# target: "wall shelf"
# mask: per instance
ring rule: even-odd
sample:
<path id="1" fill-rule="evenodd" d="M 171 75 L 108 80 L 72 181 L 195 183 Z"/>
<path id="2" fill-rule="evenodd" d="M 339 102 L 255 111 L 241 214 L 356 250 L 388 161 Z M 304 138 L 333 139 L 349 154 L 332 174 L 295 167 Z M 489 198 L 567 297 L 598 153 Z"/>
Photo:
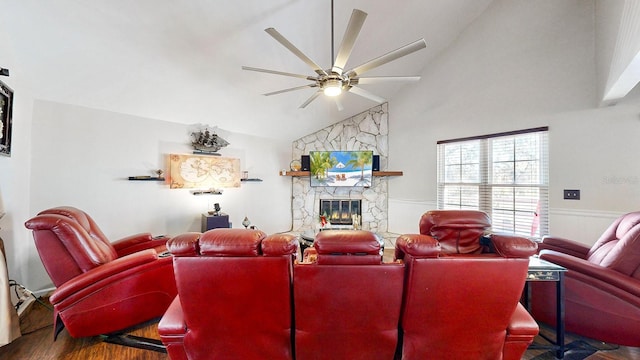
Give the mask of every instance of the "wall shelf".
<path id="1" fill-rule="evenodd" d="M 310 171 L 286 171 L 284 175 L 282 176 L 290 176 L 299 177 L 310 176 Z"/>
<path id="2" fill-rule="evenodd" d="M 242 182 L 261 182 L 264 180 L 257 178 L 248 178 L 244 179 L 241 179 Z"/>
<path id="3" fill-rule="evenodd" d="M 165 181 L 165 179 L 164 177 L 160 177 L 142 176 L 131 176 L 127 178 L 130 181 Z"/>
<path id="4" fill-rule="evenodd" d="M 373 174 L 373 176 L 403 176 L 403 171 L 374 171 Z"/>
<path id="5" fill-rule="evenodd" d="M 192 195 L 200 196 L 201 195 L 221 195 L 222 193 L 222 191 L 218 190 L 193 190 L 191 191 Z"/>
<path id="6" fill-rule="evenodd" d="M 403 176 L 403 171 L 374 171 L 372 176 Z M 310 176 L 310 171 L 286 171 L 284 175 L 280 174 L 283 176 L 301 177 Z"/>

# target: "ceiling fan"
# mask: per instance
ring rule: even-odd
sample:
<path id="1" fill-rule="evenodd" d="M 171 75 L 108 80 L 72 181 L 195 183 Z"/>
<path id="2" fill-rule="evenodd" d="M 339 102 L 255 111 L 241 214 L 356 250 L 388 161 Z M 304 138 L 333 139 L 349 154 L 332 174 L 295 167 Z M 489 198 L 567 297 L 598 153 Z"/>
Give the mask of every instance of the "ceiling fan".
<path id="1" fill-rule="evenodd" d="M 350 92 L 379 103 L 383 103 L 385 99 L 355 85 L 399 81 L 418 81 L 420 76 L 397 76 L 361 77 L 362 74 L 387 63 L 426 47 L 425 39 L 421 39 L 406 45 L 381 56 L 368 61 L 347 71 L 344 70 L 357 38 L 366 18 L 367 13 L 354 8 L 336 57 L 334 56 L 333 31 L 333 21 L 334 13 L 332 0 L 331 5 L 331 60 L 334 61 L 332 68 L 325 70 L 298 49 L 274 28 L 268 28 L 264 30 L 295 55 L 311 67 L 317 75 L 311 76 L 252 67 L 242 66 L 243 70 L 253 71 L 300 78 L 308 80 L 313 83 L 263 94 L 269 96 L 307 88 L 317 88 L 319 89 L 299 107 L 304 108 L 323 93 L 327 96 L 334 97 L 339 110 L 343 109 L 337 97 L 343 92 Z"/>

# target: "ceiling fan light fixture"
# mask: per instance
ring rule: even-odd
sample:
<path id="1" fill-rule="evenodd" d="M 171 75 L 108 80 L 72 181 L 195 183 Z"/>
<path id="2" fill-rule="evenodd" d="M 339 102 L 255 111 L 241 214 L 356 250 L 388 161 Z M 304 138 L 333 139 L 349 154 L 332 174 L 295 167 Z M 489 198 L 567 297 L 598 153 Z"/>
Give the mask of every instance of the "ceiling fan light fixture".
<path id="1" fill-rule="evenodd" d="M 310 84 L 262 94 L 268 96 L 306 88 L 318 88 L 299 108 L 304 108 L 317 98 L 323 94 L 329 97 L 333 97 L 338 106 L 339 111 L 343 109 L 337 98 L 343 91 L 355 94 L 378 103 L 383 103 L 385 99 L 357 86 L 361 84 L 373 84 L 388 81 L 418 81 L 420 76 L 395 76 L 363 78 L 359 77 L 366 72 L 426 47 L 426 43 L 423 38 L 414 42 L 375 58 L 347 71 L 344 71 L 367 15 L 363 10 L 354 9 L 342 39 L 337 55 L 334 54 L 334 1 L 331 0 L 331 60 L 333 64 L 330 69 L 323 69 L 277 31 L 273 28 L 268 28 L 264 30 L 294 55 L 307 64 L 317 74 L 310 76 L 280 71 L 242 66 L 242 69 L 278 75 L 301 78 L 312 82 Z"/>
<path id="2" fill-rule="evenodd" d="M 323 91 L 326 96 L 334 97 L 340 95 L 342 91 L 342 83 L 340 80 L 334 79 L 328 79 L 323 85 Z"/>

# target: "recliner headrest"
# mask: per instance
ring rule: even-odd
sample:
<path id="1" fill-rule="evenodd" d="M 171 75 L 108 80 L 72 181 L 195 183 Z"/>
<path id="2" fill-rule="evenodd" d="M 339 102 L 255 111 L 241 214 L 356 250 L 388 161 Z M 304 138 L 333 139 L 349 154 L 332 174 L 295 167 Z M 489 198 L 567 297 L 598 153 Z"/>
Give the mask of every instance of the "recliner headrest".
<path id="1" fill-rule="evenodd" d="M 381 263 L 380 247 L 380 242 L 375 234 L 371 232 L 363 230 L 326 230 L 321 232 L 315 237 L 314 246 L 317 252 L 317 264 L 377 264 Z"/>
<path id="2" fill-rule="evenodd" d="M 480 238 L 486 230 L 491 227 L 491 221 L 488 215 L 482 211 L 466 210 L 434 210 L 429 211 L 422 215 L 419 226 L 421 234 L 432 236 L 440 242 L 443 252 L 450 253 L 479 253 L 483 251 L 483 247 L 480 242 Z"/>
<path id="3" fill-rule="evenodd" d="M 259 230 L 236 229 L 222 228 L 217 228 L 206 232 L 201 235 L 199 243 L 200 251 L 200 255 L 223 256 L 257 256 L 261 254 L 260 245 L 262 240 L 266 237 L 265 233 Z"/>
<path id="4" fill-rule="evenodd" d="M 616 238 L 620 239 L 628 232 L 637 225 L 640 224 L 640 212 L 636 212 L 634 213 L 629 213 L 624 215 L 621 220 L 616 230 Z"/>

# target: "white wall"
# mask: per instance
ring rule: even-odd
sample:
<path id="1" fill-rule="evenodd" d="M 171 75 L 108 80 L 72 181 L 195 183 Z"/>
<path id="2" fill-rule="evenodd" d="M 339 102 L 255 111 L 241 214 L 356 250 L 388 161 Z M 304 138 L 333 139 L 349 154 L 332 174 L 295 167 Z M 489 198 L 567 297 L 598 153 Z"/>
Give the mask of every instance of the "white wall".
<path id="1" fill-rule="evenodd" d="M 640 168 L 637 162 L 640 143 L 636 140 L 640 130 L 639 107 L 634 105 L 595 109 L 597 97 L 594 30 L 594 1 L 573 0 L 559 1 L 497 0 L 466 30 L 447 52 L 427 65 L 421 81 L 393 101 L 390 107 L 390 151 L 389 168 L 403 170 L 404 176 L 390 181 L 390 231 L 402 233 L 417 232 L 419 215 L 424 211 L 433 208 L 436 202 L 436 141 L 442 140 L 543 126 L 550 127 L 550 226 L 552 234 L 575 238 L 586 243 L 593 243 L 608 224 L 620 213 L 640 209 Z M 581 189 L 582 200 L 578 201 L 562 200 L 562 189 Z"/>
<path id="2" fill-rule="evenodd" d="M 201 214 L 206 211 L 210 201 L 221 203 L 222 211 L 229 214 L 234 227 L 242 227 L 241 220 L 247 215 L 254 225 L 268 233 L 290 230 L 290 183 L 278 176 L 278 169 L 290 161 L 290 143 L 226 132 L 222 129 L 217 132 L 231 144 L 220 151 L 222 155 L 240 159 L 241 169 L 249 171 L 250 177 L 262 178 L 264 182 L 243 182 L 240 188 L 225 189 L 222 195 L 210 196 L 193 196 L 188 189 L 169 189 L 169 185 L 160 182 L 128 181 L 126 177 L 136 175 L 152 175 L 155 169 L 168 170 L 166 155 L 172 153 L 191 153 L 190 134 L 196 127 L 46 101 L 36 100 L 34 107 L 31 141 L 31 185 L 26 193 L 30 193 L 29 217 L 48 207 L 64 205 L 76 206 L 88 212 L 112 241 L 124 236 L 143 231 L 173 235 L 189 231 L 200 231 Z M 31 289 L 36 290 L 47 287 L 50 282 L 35 251 L 31 235 L 27 233 L 15 240 L 21 248 L 29 248 L 28 255 L 22 258 L 10 271 Z"/>
<path id="3" fill-rule="evenodd" d="M 32 90 L 28 81 L 29 76 L 12 54 L 10 46 L 0 46 L 0 67 L 10 69 L 10 77 L 1 76 L 0 80 L 9 86 L 14 91 L 13 112 L 12 143 L 12 153 L 10 157 L 0 156 L 0 207 L 6 214 L 0 221 L 0 236 L 4 241 L 9 273 L 11 279 L 21 278 L 26 263 L 24 260 L 32 255 L 29 246 L 24 244 L 27 232 L 22 223 L 30 214 L 29 208 L 30 154 L 30 146 L 29 137 L 31 125 L 33 98 L 32 99 Z M 0 44 L 8 44 L 8 40 L 0 26 Z"/>

